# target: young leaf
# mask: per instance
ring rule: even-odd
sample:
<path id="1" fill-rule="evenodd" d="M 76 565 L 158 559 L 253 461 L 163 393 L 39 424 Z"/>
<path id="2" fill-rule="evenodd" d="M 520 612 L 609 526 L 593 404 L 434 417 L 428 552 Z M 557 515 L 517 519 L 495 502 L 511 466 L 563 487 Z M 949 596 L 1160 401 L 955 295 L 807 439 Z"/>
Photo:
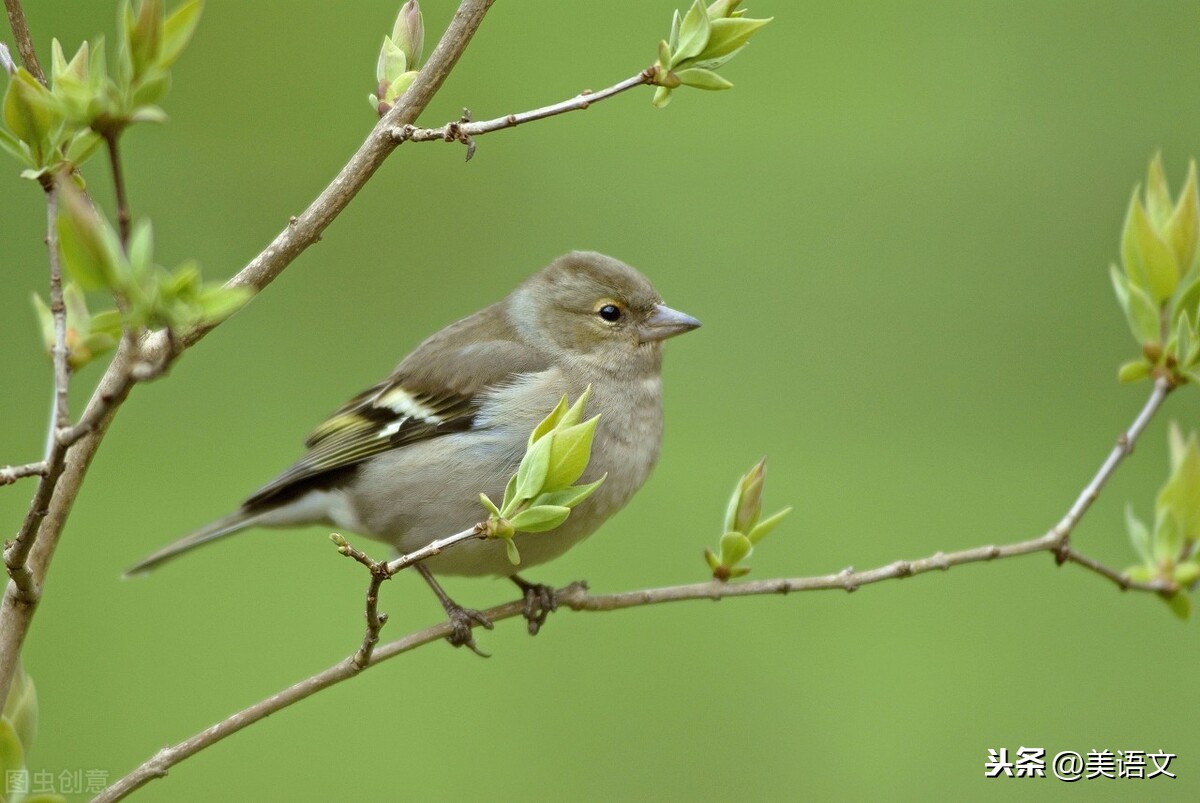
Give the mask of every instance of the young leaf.
<path id="1" fill-rule="evenodd" d="M 1132 258 L 1132 264 L 1127 264 L 1126 268 L 1134 285 L 1141 286 L 1156 303 L 1161 303 L 1170 297 L 1177 286 L 1180 276 L 1179 266 L 1174 253 L 1155 229 L 1142 205 L 1136 200 L 1130 211 L 1129 237 L 1132 241 L 1128 250 Z"/>
<path id="2" fill-rule="evenodd" d="M 567 411 L 561 418 L 557 426 L 560 428 L 567 427 L 579 424 L 582 420 L 586 405 L 590 400 L 592 392 L 592 386 L 589 384 Z"/>
<path id="3" fill-rule="evenodd" d="M 531 503 L 535 505 L 550 505 L 574 508 L 590 496 L 603 482 L 607 478 L 606 474 L 594 482 L 580 486 L 574 486 L 541 494 Z"/>
<path id="4" fill-rule="evenodd" d="M 757 544 L 771 532 L 786 516 L 792 512 L 793 508 L 789 506 L 775 514 L 759 522 L 747 535 L 752 544 Z"/>
<path id="5" fill-rule="evenodd" d="M 696 0 L 684 17 L 680 30 L 678 47 L 673 49 L 671 64 L 663 66 L 672 67 L 687 59 L 698 56 L 703 50 L 709 39 L 711 23 L 706 10 L 700 0 Z"/>
<path id="6" fill-rule="evenodd" d="M 1145 566 L 1150 567 L 1156 566 L 1157 562 L 1152 553 L 1150 533 L 1144 523 L 1139 520 L 1134 513 L 1131 505 L 1127 504 L 1125 510 L 1126 525 L 1132 547 Z"/>
<path id="7" fill-rule="evenodd" d="M 710 91 L 725 90 L 734 87 L 731 82 L 714 72 L 705 69 L 693 67 L 688 69 L 680 70 L 676 74 L 683 85 Z"/>
<path id="8" fill-rule="evenodd" d="M 1194 161 L 1189 164 L 1188 175 L 1177 205 L 1162 229 L 1164 238 L 1173 250 L 1181 274 L 1185 275 L 1190 272 L 1196 252 L 1198 235 L 1200 235 L 1200 201 L 1197 196 L 1197 185 L 1196 166 Z"/>
<path id="9" fill-rule="evenodd" d="M 532 499 L 541 492 L 550 463 L 550 454 L 552 438 L 542 437 L 533 443 L 528 449 L 518 468 L 517 477 L 516 499 L 521 500 Z"/>
<path id="10" fill-rule="evenodd" d="M 1130 383 L 1147 378 L 1151 372 L 1152 366 L 1144 360 L 1133 360 L 1125 363 L 1120 366 L 1118 373 L 1118 381 L 1122 383 Z"/>
<path id="11" fill-rule="evenodd" d="M 203 0 L 189 0 L 175 9 L 166 19 L 164 24 L 162 45 L 158 61 L 159 69 L 166 70 L 177 61 L 197 28 L 204 5 Z"/>
<path id="12" fill-rule="evenodd" d="M 551 530 L 561 525 L 570 515 L 570 508 L 550 505 L 539 505 L 520 512 L 509 520 L 514 529 L 520 532 L 536 533 Z"/>
<path id="13" fill-rule="evenodd" d="M 1190 615 L 1190 597 L 1186 594 L 1181 592 L 1177 592 L 1169 596 L 1162 597 L 1168 606 L 1177 618 L 1186 621 Z"/>
<path id="14" fill-rule="evenodd" d="M 532 431 L 528 441 L 528 446 L 531 446 L 544 435 L 554 429 L 562 418 L 566 413 L 568 408 L 567 400 L 567 396 L 564 394 L 555 407 Z"/>
<path id="15" fill-rule="evenodd" d="M 544 481 L 543 488 L 549 492 L 566 488 L 578 480 L 588 465 L 593 439 L 599 415 L 583 423 L 556 429 L 552 434 L 548 468 Z"/>
<path id="16" fill-rule="evenodd" d="M 720 553 L 721 563 L 728 567 L 734 567 L 753 552 L 753 545 L 749 539 L 741 533 L 735 532 L 727 532 L 720 538 Z"/>
<path id="17" fill-rule="evenodd" d="M 513 539 L 509 538 L 505 540 L 505 544 L 507 557 L 512 565 L 520 565 L 520 555 Z"/>

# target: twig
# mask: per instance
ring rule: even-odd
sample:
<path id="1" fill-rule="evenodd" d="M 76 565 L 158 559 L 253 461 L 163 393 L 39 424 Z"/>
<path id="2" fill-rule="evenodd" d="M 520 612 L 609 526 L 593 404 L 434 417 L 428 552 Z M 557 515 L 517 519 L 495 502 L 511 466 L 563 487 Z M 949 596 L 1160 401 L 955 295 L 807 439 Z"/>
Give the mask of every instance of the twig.
<path id="1" fill-rule="evenodd" d="M 129 246 L 131 215 L 123 170 L 119 152 L 119 131 L 110 129 L 104 132 L 103 137 L 106 143 L 109 156 L 117 207 L 117 216 L 120 241 L 123 248 L 127 253 Z"/>
<path id="2" fill-rule="evenodd" d="M 23 9 L 19 0 L 5 0 L 5 4 L 10 27 L 13 33 L 22 62 L 26 69 L 43 85 L 47 84 L 46 78 L 37 57 Z"/>
<path id="3" fill-rule="evenodd" d="M 449 548 L 464 541 L 483 537 L 487 526 L 481 522 L 472 527 L 448 537 L 436 540 L 419 549 L 388 562 L 376 561 L 350 544 L 340 534 L 332 534 L 331 539 L 337 546 L 340 553 L 364 565 L 370 572 L 371 578 L 366 597 L 365 615 L 367 627 L 361 647 L 350 659 L 358 668 L 365 668 L 369 663 L 380 632 L 387 619 L 387 615 L 378 612 L 378 595 L 382 583 L 406 568 L 436 555 Z"/>
<path id="4" fill-rule="evenodd" d="M 66 318 L 57 234 L 58 192 L 54 182 L 46 182 L 45 186 L 47 211 L 47 235 L 50 294 L 55 340 L 52 350 L 54 369 L 54 393 L 50 429 L 38 484 L 21 527 L 11 545 L 4 550 L 4 563 L 17 593 L 25 602 L 36 603 L 40 593 L 37 582 L 26 564 L 65 463 L 67 449 L 54 438 L 55 430 L 69 422 L 68 394 L 69 380 L 68 353 L 66 343 Z M 0 668 L 0 695 L 6 695 L 12 676 L 6 677 Z"/>
<path id="5" fill-rule="evenodd" d="M 390 128 L 390 134 L 397 143 L 434 141 L 461 142 L 467 146 L 467 161 L 474 153 L 473 137 L 499 130 L 573 111 L 585 110 L 591 105 L 635 87 L 652 83 L 654 76 L 654 68 L 648 68 L 637 74 L 597 92 L 585 91 L 568 100 L 521 113 L 512 114 L 486 121 L 472 122 L 467 114 L 461 119 L 436 128 L 417 128 L 411 124 Z"/>
<path id="6" fill-rule="evenodd" d="M 40 461 L 23 465 L 8 466 L 0 467 L 0 486 L 11 484 L 22 478 L 34 476 L 44 476 L 46 472 L 46 465 L 45 461 Z"/>
<path id="7" fill-rule="evenodd" d="M 29 554 L 19 575 L 29 581 L 11 579 L 0 602 L 0 700 L 7 694 L 26 634 L 31 624 L 41 587 L 72 506 L 108 426 L 136 380 L 139 365 L 154 366 L 151 374 L 161 373 L 179 353 L 202 338 L 215 323 L 190 332 L 176 341 L 163 330 L 143 336 L 137 344 L 124 337 L 77 425 L 57 431 L 54 452 L 64 452 L 69 446 L 71 459 L 61 466 L 61 478 L 50 464 L 41 482 L 56 490 L 34 507 L 41 521 L 36 539 L 25 539 L 9 548 Z M 413 122 L 436 93 L 476 31 L 494 0 L 462 0 L 448 29 L 408 90 L 379 122 L 356 153 L 329 186 L 228 284 L 261 290 L 313 243 L 353 198 L 398 144 L 386 133 L 392 127 Z M 31 71 L 41 75 L 19 1 L 4 0 L 22 55 Z"/>
<path id="8" fill-rule="evenodd" d="M 558 604 L 576 611 L 606 611 L 688 600 L 706 600 L 824 590 L 856 591 L 860 587 L 892 579 L 900 579 L 971 563 L 985 562 L 1049 551 L 1061 565 L 1065 560 L 1082 566 L 1116 583 L 1120 588 L 1166 595 L 1178 592 L 1178 587 L 1170 581 L 1139 582 L 1065 547 L 1065 541 L 1122 459 L 1127 456 L 1172 387 L 1168 380 L 1159 380 L 1131 426 L 1119 437 L 1117 445 L 1059 523 L 1041 536 L 1005 545 L 989 545 L 952 552 L 939 552 L 925 558 L 898 561 L 865 571 L 846 570 L 828 575 L 726 583 L 716 581 L 603 595 L 589 595 L 585 582 L 574 583 L 554 592 Z M 380 646 L 364 644 L 360 651 L 326 670 L 238 712 L 181 743 L 163 749 L 96 797 L 94 802 L 117 801 L 155 778 L 165 777 L 169 768 L 232 734 L 315 693 L 393 657 L 450 635 L 453 627 L 447 621 Z M 424 558 L 450 545 L 480 535 L 479 526 L 448 537 L 388 564 L 384 567 L 393 573 Z M 336 537 L 334 542 L 349 548 L 343 552 L 372 569 L 373 581 L 368 596 L 368 639 L 372 634 L 370 622 L 371 590 L 377 595 L 381 565 Z M 481 612 L 492 623 L 523 614 L 526 601 L 522 598 Z"/>

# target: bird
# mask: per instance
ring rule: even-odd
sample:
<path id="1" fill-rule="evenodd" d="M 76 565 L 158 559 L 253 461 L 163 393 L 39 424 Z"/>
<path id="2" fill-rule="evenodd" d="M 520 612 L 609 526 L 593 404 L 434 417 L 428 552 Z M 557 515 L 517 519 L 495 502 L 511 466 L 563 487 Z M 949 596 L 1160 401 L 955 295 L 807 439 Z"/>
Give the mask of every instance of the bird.
<path id="1" fill-rule="evenodd" d="M 557 529 L 515 535 L 521 565 L 513 566 L 500 540 L 471 539 L 415 565 L 452 621 L 451 643 L 478 651 L 472 633 L 474 624 L 492 627 L 486 616 L 453 602 L 435 576 L 507 576 L 523 591 L 530 634 L 536 634 L 555 605 L 551 588 L 527 581 L 516 573 L 554 559 L 597 530 L 644 485 L 658 460 L 663 430 L 661 365 L 663 340 L 699 328 L 701 321 L 667 306 L 653 284 L 635 268 L 598 252 L 573 250 L 524 280 L 505 298 L 432 334 L 398 364 L 390 376 L 348 400 L 307 436 L 304 456 L 230 513 L 165 546 L 131 567 L 125 576 L 142 575 L 191 550 L 252 527 L 281 528 L 325 524 L 383 542 L 405 554 L 487 518 L 479 500 L 481 491 L 498 500 L 522 459 L 532 430 L 564 395 L 575 400 L 591 386 L 587 415 L 599 415 L 590 461 L 579 483 L 605 480 Z"/>

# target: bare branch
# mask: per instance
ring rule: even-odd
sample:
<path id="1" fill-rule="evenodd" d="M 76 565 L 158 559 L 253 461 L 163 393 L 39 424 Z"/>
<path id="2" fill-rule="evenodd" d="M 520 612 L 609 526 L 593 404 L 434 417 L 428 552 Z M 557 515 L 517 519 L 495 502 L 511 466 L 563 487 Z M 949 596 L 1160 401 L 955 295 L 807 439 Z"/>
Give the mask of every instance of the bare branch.
<path id="1" fill-rule="evenodd" d="M 120 241 L 124 250 L 128 253 L 130 232 L 131 214 L 119 149 L 119 130 L 109 129 L 102 134 L 106 144 L 109 157 L 117 208 L 117 216 Z"/>
<path id="2" fill-rule="evenodd" d="M 597 92 L 587 90 L 572 98 L 558 103 L 521 113 L 512 114 L 486 121 L 471 122 L 468 114 L 458 121 L 447 123 L 437 128 L 417 128 L 412 125 L 396 126 L 390 130 L 391 136 L 399 143 L 408 141 L 419 142 L 432 141 L 461 142 L 467 146 L 467 160 L 474 154 L 473 137 L 499 130 L 573 111 L 585 110 L 591 105 L 638 86 L 652 84 L 654 76 L 653 68 L 648 68 L 638 74 Z"/>
<path id="3" fill-rule="evenodd" d="M 11 484 L 22 478 L 34 476 L 44 476 L 46 472 L 46 464 L 43 460 L 38 462 L 21 465 L 0 467 L 0 486 Z"/>
<path id="4" fill-rule="evenodd" d="M 47 80 L 38 60 L 31 36 L 25 17 L 23 9 L 19 0 L 5 0 L 5 4 L 9 21 L 24 67 L 43 85 L 47 85 Z"/>

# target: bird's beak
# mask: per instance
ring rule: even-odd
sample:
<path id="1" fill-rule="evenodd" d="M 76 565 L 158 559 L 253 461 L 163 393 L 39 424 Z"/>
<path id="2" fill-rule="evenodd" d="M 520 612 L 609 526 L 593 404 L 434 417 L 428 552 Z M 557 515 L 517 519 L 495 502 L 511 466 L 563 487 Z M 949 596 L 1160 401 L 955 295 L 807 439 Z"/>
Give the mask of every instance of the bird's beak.
<path id="1" fill-rule="evenodd" d="M 670 308 L 662 304 L 657 304 L 652 314 L 638 329 L 639 338 L 641 342 L 657 342 L 692 330 L 702 326 L 700 321 L 686 314 Z"/>

